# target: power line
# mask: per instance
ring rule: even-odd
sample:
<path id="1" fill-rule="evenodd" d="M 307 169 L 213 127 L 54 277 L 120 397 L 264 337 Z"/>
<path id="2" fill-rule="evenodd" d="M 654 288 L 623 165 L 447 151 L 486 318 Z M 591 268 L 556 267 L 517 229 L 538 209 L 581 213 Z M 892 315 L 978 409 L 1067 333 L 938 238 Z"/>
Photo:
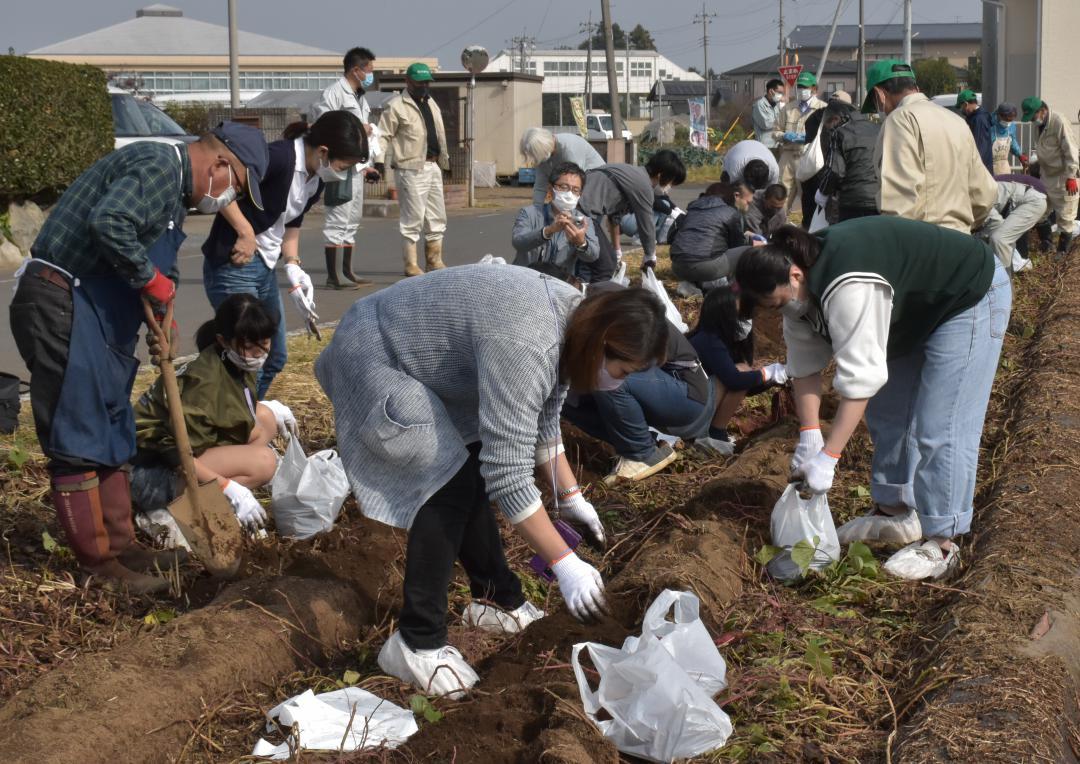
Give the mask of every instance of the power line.
<path id="1" fill-rule="evenodd" d="M 429 56 L 441 49 L 464 37 L 510 7 L 520 0 L 509 0 L 504 5 L 475 24 L 454 37 L 429 50 L 421 55 L 425 57 Z"/>

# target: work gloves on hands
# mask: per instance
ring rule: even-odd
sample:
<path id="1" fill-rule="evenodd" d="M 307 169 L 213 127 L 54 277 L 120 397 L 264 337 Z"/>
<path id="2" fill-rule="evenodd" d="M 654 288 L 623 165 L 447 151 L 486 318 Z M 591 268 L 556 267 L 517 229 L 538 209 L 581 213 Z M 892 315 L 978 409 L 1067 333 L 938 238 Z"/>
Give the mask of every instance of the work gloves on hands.
<path id="1" fill-rule="evenodd" d="M 142 295 L 149 299 L 154 315 L 160 323 L 164 318 L 168 304 L 172 302 L 176 293 L 176 286 L 174 281 L 159 270 L 155 268 L 153 276 L 141 289 Z"/>
<path id="2" fill-rule="evenodd" d="M 803 143 L 806 139 L 805 133 L 798 133 L 790 131 L 786 131 L 783 136 L 784 141 L 792 143 Z"/>
<path id="3" fill-rule="evenodd" d="M 266 400 L 259 403 L 269 409 L 274 416 L 276 423 L 278 434 L 283 437 L 291 435 L 294 436 L 298 434 L 298 428 L 297 421 L 294 416 L 289 407 L 276 400 Z"/>
<path id="4" fill-rule="evenodd" d="M 813 494 L 826 494 L 832 486 L 836 467 L 839 457 L 832 455 L 822 448 L 818 453 L 802 463 L 800 467 L 794 471 L 792 477 L 797 479 L 801 478 L 803 485 Z"/>
<path id="5" fill-rule="evenodd" d="M 551 569 L 557 578 L 560 589 L 568 609 L 574 617 L 583 622 L 597 618 L 609 610 L 604 595 L 604 587 L 602 577 L 598 570 L 578 557 L 574 552 L 568 551 L 563 557 L 551 565 Z"/>
<path id="6" fill-rule="evenodd" d="M 585 526 L 598 544 L 602 546 L 605 542 L 604 528 L 593 505 L 584 498 L 579 488 L 576 492 L 559 499 L 557 504 L 560 516 L 570 522 Z"/>
<path id="7" fill-rule="evenodd" d="M 796 472 L 805 462 L 817 454 L 824 447 L 824 443 L 820 427 L 813 427 L 811 428 L 804 428 L 800 430 L 799 442 L 791 462 L 791 469 L 792 473 Z"/>
<path id="8" fill-rule="evenodd" d="M 305 321 L 313 321 L 319 318 L 315 311 L 314 294 L 313 284 L 308 274 L 296 263 L 286 263 L 285 268 L 286 275 L 290 285 L 289 294 L 298 310 Z"/>
<path id="9" fill-rule="evenodd" d="M 242 526 L 253 532 L 265 525 L 267 516 L 265 511 L 248 488 L 233 480 L 228 480 L 222 487 L 223 493 L 230 502 L 236 515 Z"/>
<path id="10" fill-rule="evenodd" d="M 775 363 L 765 366 L 761 370 L 765 384 L 766 383 L 772 382 L 778 385 L 783 385 L 787 383 L 789 376 L 784 363 Z M 818 431 L 820 436 L 820 429 Z"/>
<path id="11" fill-rule="evenodd" d="M 1066 189 L 1067 194 L 1071 195 L 1075 195 L 1080 193 L 1080 185 L 1078 185 L 1078 178 L 1068 178 L 1065 183 Z"/>

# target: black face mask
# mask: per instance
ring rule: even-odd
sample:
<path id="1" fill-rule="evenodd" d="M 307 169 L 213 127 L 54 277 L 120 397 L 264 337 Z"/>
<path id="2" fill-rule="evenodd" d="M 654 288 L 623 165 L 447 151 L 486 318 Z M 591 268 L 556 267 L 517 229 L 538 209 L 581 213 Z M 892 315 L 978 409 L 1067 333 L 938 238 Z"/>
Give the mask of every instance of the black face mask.
<path id="1" fill-rule="evenodd" d="M 426 84 L 412 84 L 410 87 L 410 93 L 414 99 L 419 100 L 426 99 L 429 95 L 429 86 Z"/>

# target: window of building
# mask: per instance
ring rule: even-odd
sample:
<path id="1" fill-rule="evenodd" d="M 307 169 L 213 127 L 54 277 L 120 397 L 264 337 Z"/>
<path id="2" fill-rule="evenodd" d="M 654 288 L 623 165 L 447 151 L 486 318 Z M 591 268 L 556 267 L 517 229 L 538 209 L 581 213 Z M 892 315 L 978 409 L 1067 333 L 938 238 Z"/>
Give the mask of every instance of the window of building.
<path id="1" fill-rule="evenodd" d="M 652 77 L 652 63 L 647 61 L 631 61 L 630 68 L 630 73 L 632 77 Z"/>
<path id="2" fill-rule="evenodd" d="M 659 77 L 660 79 L 664 79 L 668 77 L 668 72 L 664 69 L 659 69 Z"/>
<path id="3" fill-rule="evenodd" d="M 583 76 L 585 72 L 585 62 L 581 61 L 573 61 L 561 60 L 559 61 L 545 61 L 543 67 L 544 76 Z"/>
<path id="4" fill-rule="evenodd" d="M 844 89 L 844 82 L 840 81 L 828 81 L 827 84 L 826 92 L 830 94 Z"/>

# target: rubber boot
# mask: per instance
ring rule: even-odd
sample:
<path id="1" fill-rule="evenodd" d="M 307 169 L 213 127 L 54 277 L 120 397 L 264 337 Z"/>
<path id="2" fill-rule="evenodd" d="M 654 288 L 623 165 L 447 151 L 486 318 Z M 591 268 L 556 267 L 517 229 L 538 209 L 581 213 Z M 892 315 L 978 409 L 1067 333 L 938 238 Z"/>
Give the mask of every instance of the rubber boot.
<path id="1" fill-rule="evenodd" d="M 185 550 L 155 550 L 144 547 L 137 542 L 132 515 L 132 504 L 130 490 L 130 475 L 126 468 L 99 471 L 99 490 L 105 527 L 109 540 L 110 551 L 126 568 L 136 571 L 168 570 L 188 558 Z"/>
<path id="2" fill-rule="evenodd" d="M 442 239 L 436 240 L 427 240 L 425 243 L 425 249 L 426 271 L 430 272 L 434 270 L 443 269 L 446 267 L 442 259 Z"/>
<path id="3" fill-rule="evenodd" d="M 370 286 L 373 282 L 370 280 L 358 277 L 352 270 L 352 263 L 354 248 L 353 244 L 346 244 L 343 246 L 344 252 L 342 272 L 345 278 L 359 286 Z"/>
<path id="4" fill-rule="evenodd" d="M 105 523 L 98 475 L 94 471 L 69 475 L 55 475 L 52 479 L 52 499 L 67 541 L 83 569 L 92 575 L 100 577 L 133 593 L 140 594 L 157 592 L 168 588 L 168 582 L 164 579 L 145 575 L 128 569 L 118 560 L 110 545 L 110 536 Z"/>
<path id="5" fill-rule="evenodd" d="M 324 249 L 326 262 L 327 276 L 326 288 L 337 290 L 354 290 L 360 286 L 346 279 L 341 269 L 344 247 L 340 246 L 326 246 Z"/>
<path id="6" fill-rule="evenodd" d="M 423 273 L 418 266 L 417 261 L 417 242 L 403 240 L 404 274 L 407 277 L 422 275 Z"/>

